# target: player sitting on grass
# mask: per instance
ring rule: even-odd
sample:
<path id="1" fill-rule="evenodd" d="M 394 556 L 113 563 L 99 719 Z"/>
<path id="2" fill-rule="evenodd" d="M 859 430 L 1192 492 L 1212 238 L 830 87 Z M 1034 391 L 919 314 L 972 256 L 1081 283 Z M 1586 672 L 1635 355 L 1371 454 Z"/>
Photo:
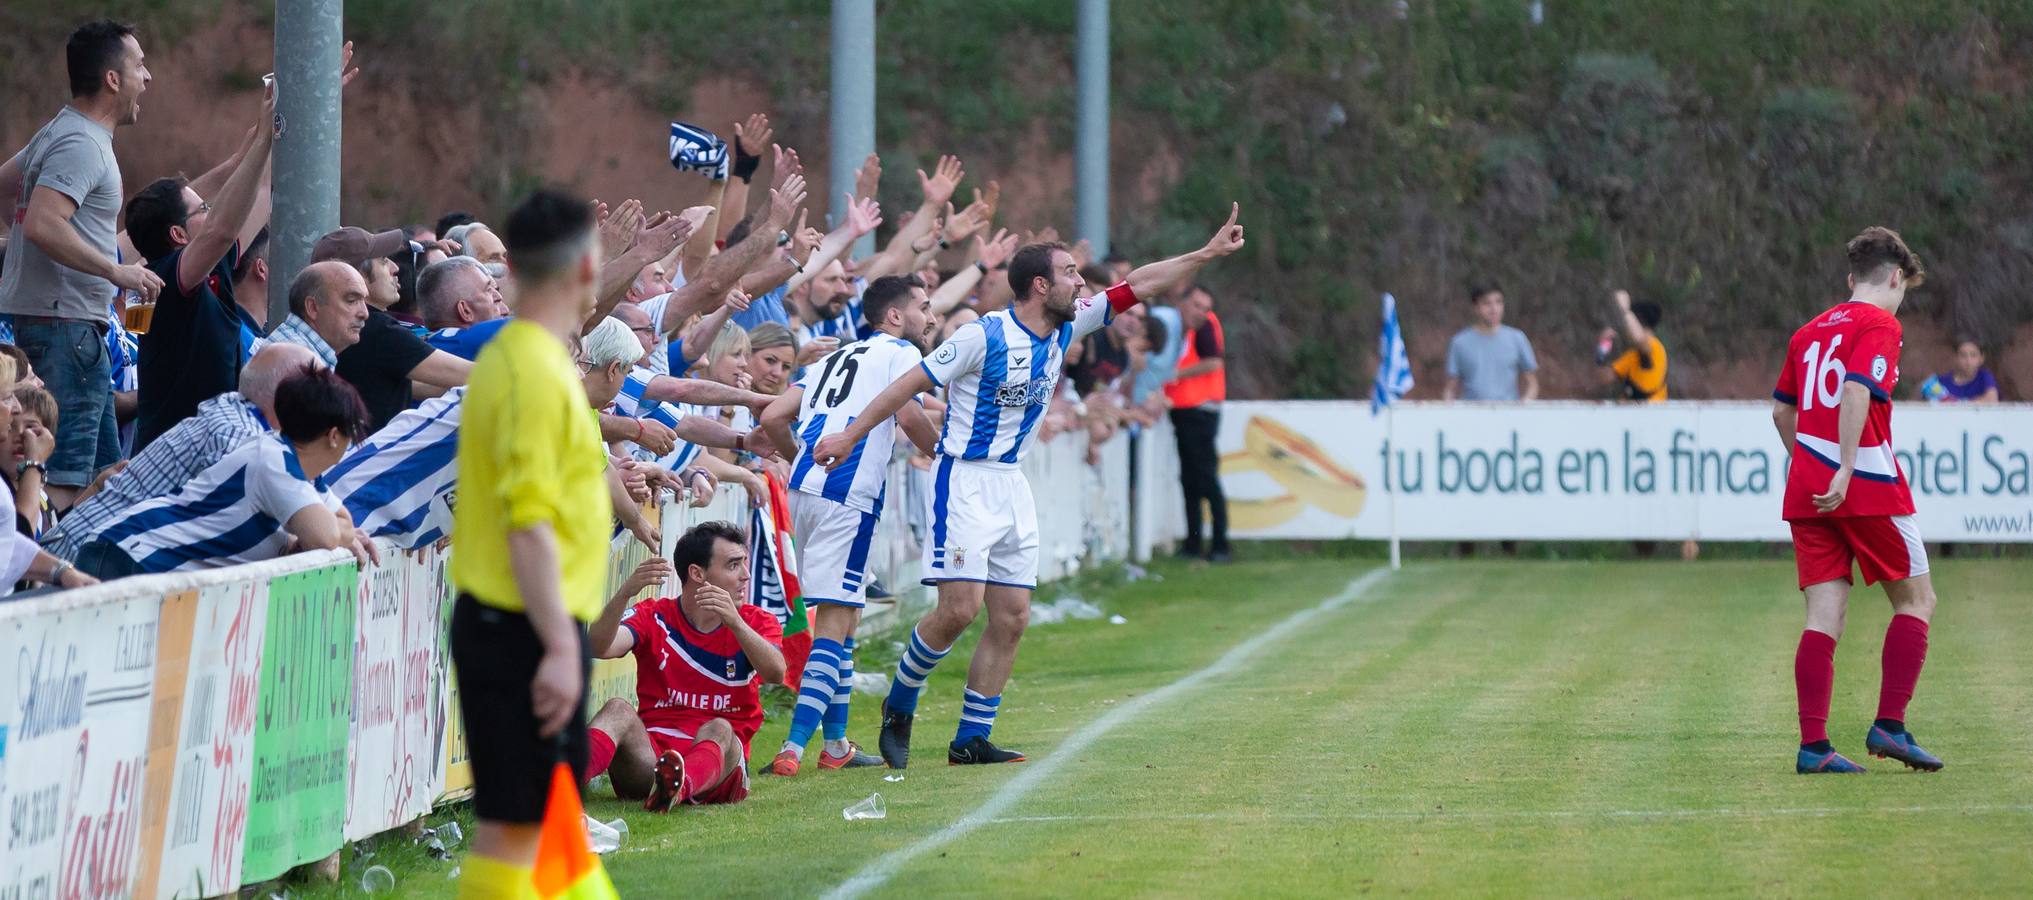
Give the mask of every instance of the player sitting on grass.
<path id="1" fill-rule="evenodd" d="M 677 803 L 705 804 L 738 802 L 748 796 L 747 745 L 764 720 L 758 696 L 761 682 L 782 682 L 787 667 L 781 651 L 781 627 L 770 613 L 746 603 L 749 573 L 746 535 L 727 522 L 707 522 L 693 528 L 677 541 L 669 565 L 654 559 L 638 568 L 590 629 L 590 645 L 597 658 L 617 658 L 633 652 L 637 661 L 637 707 L 617 698 L 605 704 L 590 724 L 588 778 L 608 770 L 618 798 L 644 797 L 644 809 L 664 813 Z M 680 597 L 654 597 L 627 609 L 626 599 L 647 586 L 662 583 L 674 567 L 680 577 Z"/>
<path id="2" fill-rule="evenodd" d="M 1834 677 L 1834 651 L 1844 625 L 1853 564 L 1860 568 L 1866 585 L 1882 581 L 1893 611 L 1882 649 L 1882 680 L 1877 717 L 1866 738 L 1866 751 L 1928 772 L 1944 764 L 1919 746 L 1902 721 L 1925 659 L 1929 622 L 1936 604 L 1925 547 L 1913 518 L 1915 508 L 1908 482 L 1894 456 L 1891 429 L 1891 394 L 1898 382 L 1902 327 L 1896 316 L 1906 291 L 1924 279 L 1920 263 L 1895 231 L 1872 226 L 1847 244 L 1852 298 L 1820 314 L 1793 334 L 1774 394 L 1774 421 L 1791 457 L 1781 513 L 1791 526 L 1799 583 L 1806 601 L 1806 622 L 1794 660 L 1801 742 L 1796 765 L 1798 773 L 1861 773 L 1864 769 L 1835 751 L 1826 734 Z"/>

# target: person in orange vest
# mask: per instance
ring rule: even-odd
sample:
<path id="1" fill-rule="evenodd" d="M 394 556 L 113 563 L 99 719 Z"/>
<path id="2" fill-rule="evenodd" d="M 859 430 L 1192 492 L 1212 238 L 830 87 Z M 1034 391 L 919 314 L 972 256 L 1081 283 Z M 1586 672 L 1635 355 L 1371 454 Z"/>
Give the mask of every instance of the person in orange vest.
<path id="1" fill-rule="evenodd" d="M 1226 399 L 1223 331 L 1213 311 L 1213 296 L 1198 284 L 1189 287 L 1179 305 L 1183 345 L 1174 377 L 1165 387 L 1178 449 L 1181 482 L 1186 506 L 1187 536 L 1179 551 L 1181 556 L 1202 557 L 1211 562 L 1227 562 L 1230 556 L 1227 507 L 1219 476 L 1219 456 L 1216 446 L 1222 402 Z M 1202 503 L 1208 508 L 1210 540 L 1202 550 Z"/>

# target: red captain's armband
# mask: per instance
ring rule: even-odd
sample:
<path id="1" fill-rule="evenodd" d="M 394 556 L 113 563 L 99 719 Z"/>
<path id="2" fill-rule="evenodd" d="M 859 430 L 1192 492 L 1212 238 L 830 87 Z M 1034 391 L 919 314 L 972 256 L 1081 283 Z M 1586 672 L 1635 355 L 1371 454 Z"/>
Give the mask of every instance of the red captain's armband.
<path id="1" fill-rule="evenodd" d="M 1141 302 L 1127 282 L 1122 282 L 1107 289 L 1106 293 L 1112 312 L 1118 314 L 1122 313 Z"/>

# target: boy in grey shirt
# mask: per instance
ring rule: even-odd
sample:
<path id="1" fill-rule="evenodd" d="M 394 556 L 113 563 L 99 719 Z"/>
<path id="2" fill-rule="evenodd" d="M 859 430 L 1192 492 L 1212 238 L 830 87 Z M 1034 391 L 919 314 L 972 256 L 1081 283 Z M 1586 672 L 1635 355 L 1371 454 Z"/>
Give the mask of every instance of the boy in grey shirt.
<path id="1" fill-rule="evenodd" d="M 1534 401 L 1538 395 L 1537 364 L 1528 338 L 1518 329 L 1503 325 L 1504 298 L 1500 288 L 1479 286 L 1471 289 L 1471 300 L 1476 310 L 1477 322 L 1454 336 L 1449 345 L 1446 367 L 1448 379 L 1444 395 L 1446 400 L 1507 401 Z"/>

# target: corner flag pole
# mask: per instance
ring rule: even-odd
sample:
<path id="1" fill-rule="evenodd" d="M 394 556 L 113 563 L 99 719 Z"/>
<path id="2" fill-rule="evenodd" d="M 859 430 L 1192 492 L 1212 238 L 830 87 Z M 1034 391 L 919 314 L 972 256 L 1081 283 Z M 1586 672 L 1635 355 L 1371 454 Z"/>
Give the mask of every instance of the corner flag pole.
<path id="1" fill-rule="evenodd" d="M 1387 513 L 1389 521 L 1389 553 L 1391 570 L 1396 571 L 1401 569 L 1401 551 L 1396 498 L 1397 490 L 1389 470 L 1390 461 L 1387 455 L 1384 464 L 1384 479 L 1387 498 Z M 1386 404 L 1386 447 L 1394 446 L 1394 408 L 1396 403 Z"/>

